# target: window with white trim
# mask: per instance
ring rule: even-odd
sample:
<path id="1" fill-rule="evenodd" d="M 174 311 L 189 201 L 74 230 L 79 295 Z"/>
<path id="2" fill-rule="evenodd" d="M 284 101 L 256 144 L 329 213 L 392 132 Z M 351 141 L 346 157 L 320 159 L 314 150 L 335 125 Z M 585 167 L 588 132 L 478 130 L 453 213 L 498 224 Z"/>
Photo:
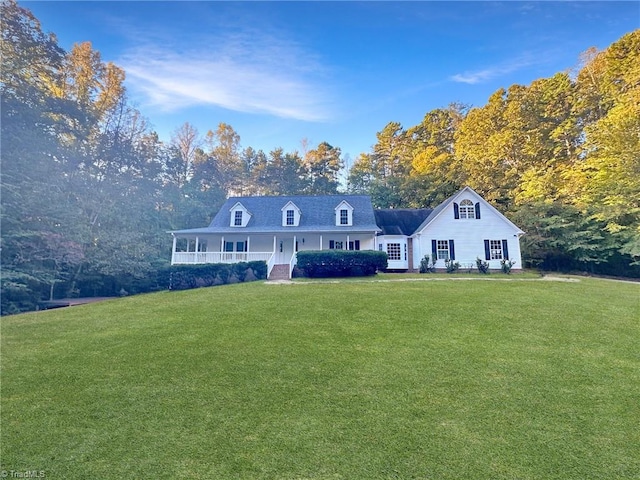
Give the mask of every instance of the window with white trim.
<path id="1" fill-rule="evenodd" d="M 387 251 L 388 259 L 391 260 L 400 260 L 402 259 L 401 254 L 401 247 L 400 243 L 388 243 L 387 246 Z"/>
<path id="2" fill-rule="evenodd" d="M 232 227 L 246 227 L 251 219 L 251 213 L 238 201 L 230 210 L 230 216 L 229 225 Z"/>
<path id="3" fill-rule="evenodd" d="M 447 260 L 450 258 L 449 245 L 449 241 L 447 240 L 437 240 L 436 243 L 436 247 L 437 259 L 440 260 Z"/>
<path id="4" fill-rule="evenodd" d="M 490 260 L 503 260 L 503 246 L 501 240 L 490 240 L 489 242 Z"/>
<path id="5" fill-rule="evenodd" d="M 467 199 L 465 199 L 460 202 L 459 209 L 459 215 L 460 219 L 475 219 L 475 207 L 472 201 Z"/>
<path id="6" fill-rule="evenodd" d="M 340 212 L 340 225 L 348 225 L 349 223 L 348 209 L 341 209 Z"/>
<path id="7" fill-rule="evenodd" d="M 286 211 L 286 225 L 289 226 L 293 226 L 295 223 L 295 213 L 293 209 L 291 209 Z"/>
<path id="8" fill-rule="evenodd" d="M 336 226 L 353 226 L 353 208 L 348 202 L 342 201 L 335 209 L 335 220 Z"/>
<path id="9" fill-rule="evenodd" d="M 282 214 L 282 226 L 289 227 L 295 227 L 299 226 L 301 214 L 300 210 L 293 202 L 289 201 L 281 210 Z"/>

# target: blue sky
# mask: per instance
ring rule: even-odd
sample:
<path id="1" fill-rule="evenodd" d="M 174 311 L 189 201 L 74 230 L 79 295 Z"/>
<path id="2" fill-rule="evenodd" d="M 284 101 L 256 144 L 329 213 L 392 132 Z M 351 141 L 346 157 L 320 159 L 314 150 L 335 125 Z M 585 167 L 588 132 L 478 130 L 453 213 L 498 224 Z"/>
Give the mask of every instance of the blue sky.
<path id="1" fill-rule="evenodd" d="M 268 151 L 280 146 L 286 151 L 301 150 L 301 140 L 306 138 L 312 147 L 323 141 L 339 147 L 354 161 L 360 152 L 369 152 L 376 140 L 375 134 L 392 120 L 407 128 L 419 123 L 428 111 L 458 102 L 481 107 L 495 90 L 517 83 L 526 85 L 537 79 L 576 67 L 580 53 L 593 46 L 603 49 L 628 32 L 640 28 L 640 2 L 478 2 L 337 2 L 77 1 L 18 1 L 41 21 L 43 30 L 55 33 L 61 46 L 69 51 L 74 43 L 90 41 L 105 61 L 111 61 L 125 69 L 129 98 L 166 142 L 185 121 L 195 126 L 202 135 L 222 122 L 230 124 L 241 137 L 242 146 Z"/>

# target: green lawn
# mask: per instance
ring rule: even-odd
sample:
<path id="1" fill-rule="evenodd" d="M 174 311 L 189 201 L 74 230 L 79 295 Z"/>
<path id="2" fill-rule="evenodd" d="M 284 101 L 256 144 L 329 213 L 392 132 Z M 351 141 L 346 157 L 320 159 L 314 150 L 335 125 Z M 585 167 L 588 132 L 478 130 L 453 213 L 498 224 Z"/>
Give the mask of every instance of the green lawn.
<path id="1" fill-rule="evenodd" d="M 2 318 L 1 385 L 1 471 L 44 471 L 47 479 L 187 478 L 192 479 L 607 479 L 640 479 L 640 285 L 591 279 L 564 282 L 525 277 L 496 275 L 489 280 L 395 281 L 305 282 L 277 285 L 258 282 L 190 291 L 150 294 L 72 308 Z"/>

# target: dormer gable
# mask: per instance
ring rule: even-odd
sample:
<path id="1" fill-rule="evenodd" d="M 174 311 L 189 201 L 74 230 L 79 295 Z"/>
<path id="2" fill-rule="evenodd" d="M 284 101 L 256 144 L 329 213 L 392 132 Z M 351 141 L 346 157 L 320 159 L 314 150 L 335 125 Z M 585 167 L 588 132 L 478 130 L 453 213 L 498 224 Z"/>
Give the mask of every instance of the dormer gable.
<path id="1" fill-rule="evenodd" d="M 300 219 L 301 215 L 301 210 L 290 200 L 282 209 L 282 226 L 287 227 L 295 227 L 299 226 Z"/>
<path id="2" fill-rule="evenodd" d="M 479 225 L 487 221 L 492 222 L 492 219 L 498 219 L 513 228 L 516 235 L 522 235 L 524 232 L 470 187 L 466 186 L 436 207 L 423 223 L 419 226 L 415 233 L 419 234 L 440 218 L 445 218 L 453 220 L 457 224 L 468 226 Z"/>
<path id="3" fill-rule="evenodd" d="M 252 215 L 242 204 L 241 202 L 237 202 L 230 210 L 230 227 L 246 227 Z"/>
<path id="4" fill-rule="evenodd" d="M 338 204 L 335 209 L 335 226 L 353 226 L 353 214 L 354 208 L 346 201 L 344 200 Z"/>

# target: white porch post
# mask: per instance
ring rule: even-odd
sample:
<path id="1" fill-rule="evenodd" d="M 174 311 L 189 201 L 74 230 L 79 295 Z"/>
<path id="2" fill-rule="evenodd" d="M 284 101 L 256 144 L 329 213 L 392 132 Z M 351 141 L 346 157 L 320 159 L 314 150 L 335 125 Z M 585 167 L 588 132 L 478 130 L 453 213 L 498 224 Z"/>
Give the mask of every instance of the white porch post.
<path id="1" fill-rule="evenodd" d="M 174 233 L 173 235 L 172 233 L 173 238 L 172 255 L 172 265 L 174 264 L 175 256 L 177 245 L 177 238 Z"/>
<path id="2" fill-rule="evenodd" d="M 292 275 L 293 261 L 297 254 L 297 247 L 296 249 L 297 243 L 297 237 L 295 234 L 293 238 L 292 256 L 291 260 L 289 262 L 289 277 L 290 279 Z"/>
<path id="3" fill-rule="evenodd" d="M 351 236 L 347 235 L 346 246 L 346 250 L 349 250 L 349 245 L 350 237 Z"/>
<path id="4" fill-rule="evenodd" d="M 250 236 L 247 236 L 246 246 L 246 250 L 247 254 L 248 254 L 250 250 L 249 246 L 250 248 Z"/>
<path id="5" fill-rule="evenodd" d="M 220 252 L 222 252 L 220 253 L 224 252 L 225 239 L 223 235 L 221 238 Z"/>
<path id="6" fill-rule="evenodd" d="M 323 237 L 324 236 L 320 235 L 320 250 L 324 249 L 323 248 Z"/>
<path id="7" fill-rule="evenodd" d="M 277 237 L 278 236 L 274 235 L 273 244 L 273 253 L 275 254 L 277 250 L 276 251 L 277 241 Z"/>
<path id="8" fill-rule="evenodd" d="M 195 243 L 194 262 L 194 263 L 198 263 L 198 258 L 199 242 L 199 238 L 200 237 L 196 236 Z"/>

